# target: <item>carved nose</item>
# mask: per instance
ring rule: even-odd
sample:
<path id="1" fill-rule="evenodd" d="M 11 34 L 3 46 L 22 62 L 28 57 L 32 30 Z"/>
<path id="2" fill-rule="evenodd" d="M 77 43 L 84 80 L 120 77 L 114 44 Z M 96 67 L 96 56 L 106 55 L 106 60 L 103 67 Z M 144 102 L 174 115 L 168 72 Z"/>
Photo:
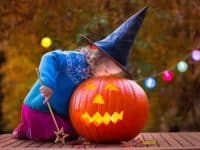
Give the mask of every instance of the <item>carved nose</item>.
<path id="1" fill-rule="evenodd" d="M 103 97 L 99 94 L 95 96 L 93 100 L 93 103 L 96 104 L 104 104 L 104 102 Z"/>

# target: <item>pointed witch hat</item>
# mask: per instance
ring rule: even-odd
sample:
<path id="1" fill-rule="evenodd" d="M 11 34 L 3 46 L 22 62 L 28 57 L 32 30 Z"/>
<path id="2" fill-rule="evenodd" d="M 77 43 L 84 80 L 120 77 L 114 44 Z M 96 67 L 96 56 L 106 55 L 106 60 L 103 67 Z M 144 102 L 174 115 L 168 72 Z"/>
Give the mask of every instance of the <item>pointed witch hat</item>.
<path id="1" fill-rule="evenodd" d="M 88 44 L 95 46 L 103 53 L 111 59 L 121 68 L 131 77 L 131 75 L 128 71 L 125 66 L 126 66 L 129 53 L 131 49 L 131 47 L 138 32 L 145 16 L 146 12 L 148 7 L 146 6 L 137 12 L 129 18 L 114 31 L 105 38 L 99 41 L 95 42 L 91 41 L 90 39 L 85 36 L 81 34 L 80 36 L 88 42 L 90 43 Z"/>

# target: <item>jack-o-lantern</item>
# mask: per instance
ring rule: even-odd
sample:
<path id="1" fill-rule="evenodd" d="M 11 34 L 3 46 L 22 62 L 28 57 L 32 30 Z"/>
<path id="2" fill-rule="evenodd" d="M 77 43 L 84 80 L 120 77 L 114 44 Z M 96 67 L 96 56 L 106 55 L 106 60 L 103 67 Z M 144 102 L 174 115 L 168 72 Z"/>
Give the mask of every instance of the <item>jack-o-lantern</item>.
<path id="1" fill-rule="evenodd" d="M 133 81 L 124 78 L 118 77 L 93 77 L 81 83 L 77 88 L 73 94 L 70 103 L 70 119 L 75 130 L 83 137 L 91 141 L 98 142 L 118 142 L 124 140 L 129 140 L 137 135 L 143 128 L 146 122 L 148 117 L 148 113 L 149 109 L 147 96 L 141 87 Z"/>

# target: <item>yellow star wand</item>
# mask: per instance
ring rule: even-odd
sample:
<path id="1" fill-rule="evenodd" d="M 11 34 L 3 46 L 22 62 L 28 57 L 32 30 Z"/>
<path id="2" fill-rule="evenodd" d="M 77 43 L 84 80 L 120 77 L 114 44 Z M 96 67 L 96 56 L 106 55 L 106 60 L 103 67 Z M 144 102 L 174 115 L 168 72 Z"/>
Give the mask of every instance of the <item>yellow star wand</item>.
<path id="1" fill-rule="evenodd" d="M 57 122 L 55 118 L 55 116 L 51 107 L 50 103 L 47 101 L 47 105 L 49 110 L 55 126 L 56 127 L 56 131 L 54 131 L 54 132 L 56 136 L 55 143 L 59 142 L 59 141 L 63 143 L 61 144 L 65 144 L 65 137 L 66 139 L 69 135 L 64 133 L 64 129 L 63 126 L 60 130 L 57 123 Z M 42 81 L 40 77 L 40 74 L 38 68 L 36 68 L 36 71 L 40 84 L 43 85 Z"/>

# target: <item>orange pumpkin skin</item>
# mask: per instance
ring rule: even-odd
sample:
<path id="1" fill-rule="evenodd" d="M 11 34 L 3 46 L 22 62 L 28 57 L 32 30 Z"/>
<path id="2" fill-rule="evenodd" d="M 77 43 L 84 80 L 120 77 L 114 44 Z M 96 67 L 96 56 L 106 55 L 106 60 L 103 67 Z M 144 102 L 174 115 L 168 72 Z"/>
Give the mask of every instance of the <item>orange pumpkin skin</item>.
<path id="1" fill-rule="evenodd" d="M 91 141 L 101 143 L 118 142 L 126 140 L 130 140 L 140 133 L 144 126 L 148 118 L 149 108 L 148 99 L 145 93 L 141 87 L 137 84 L 134 81 L 119 77 L 93 77 L 86 80 L 79 85 L 73 94 L 70 103 L 70 107 L 69 112 L 71 121 L 73 126 L 79 135 Z"/>

